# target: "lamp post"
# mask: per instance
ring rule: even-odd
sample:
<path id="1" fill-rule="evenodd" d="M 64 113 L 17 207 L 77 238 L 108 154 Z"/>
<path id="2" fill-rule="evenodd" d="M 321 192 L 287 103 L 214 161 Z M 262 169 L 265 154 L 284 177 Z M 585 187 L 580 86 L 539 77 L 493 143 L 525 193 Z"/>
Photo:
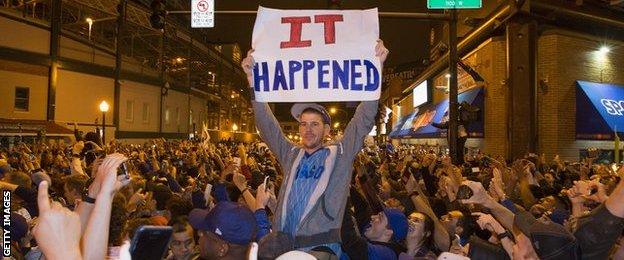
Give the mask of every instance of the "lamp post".
<path id="1" fill-rule="evenodd" d="M 348 115 L 347 111 L 335 107 L 331 107 L 329 110 L 329 112 L 332 116 L 333 115 L 337 114 L 337 112 L 341 112 L 344 113 L 345 119 L 346 121 L 348 116 Z"/>
<path id="2" fill-rule="evenodd" d="M 339 108 L 333 107 L 332 106 L 329 110 L 329 113 L 332 115 L 337 115 L 338 112 L 344 113 L 344 120 L 348 122 L 348 120 L 349 120 L 347 111 L 344 110 Z M 334 123 L 333 127 L 335 130 L 337 135 L 339 132 L 340 123 L 339 122 L 335 122 L 337 123 Z"/>
<path id="3" fill-rule="evenodd" d="M 105 141 L 105 115 L 106 113 L 109 109 L 109 105 L 106 101 L 102 101 L 99 106 L 99 108 L 102 113 L 102 145 L 104 145 Z"/>

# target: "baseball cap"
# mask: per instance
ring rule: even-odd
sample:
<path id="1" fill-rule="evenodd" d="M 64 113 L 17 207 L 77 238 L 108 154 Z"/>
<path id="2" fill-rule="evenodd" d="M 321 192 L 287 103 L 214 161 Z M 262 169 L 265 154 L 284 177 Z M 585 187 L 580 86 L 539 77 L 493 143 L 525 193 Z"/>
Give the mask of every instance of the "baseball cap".
<path id="1" fill-rule="evenodd" d="M 408 232 L 409 226 L 407 219 L 403 212 L 397 209 L 391 208 L 385 208 L 384 212 L 388 221 L 388 223 L 391 228 L 393 232 L 392 239 L 397 242 L 404 240 Z"/>
<path id="2" fill-rule="evenodd" d="M 324 107 L 318 104 L 314 103 L 297 103 L 292 106 L 291 110 L 291 114 L 298 122 L 300 117 L 304 110 L 309 109 L 313 109 L 321 113 L 323 120 L 324 124 L 331 124 L 331 118 Z"/>
<path id="3" fill-rule="evenodd" d="M 283 254 L 276 258 L 276 260 L 316 260 L 317 258 L 310 254 L 302 251 L 290 251 L 284 254 Z"/>
<path id="4" fill-rule="evenodd" d="M 437 258 L 437 260 L 469 260 L 470 258 L 460 255 L 451 253 L 449 252 L 442 252 Z"/>
<path id="5" fill-rule="evenodd" d="M 220 237 L 224 240 L 230 243 L 242 245 L 246 245 L 254 239 L 257 229 L 254 214 L 247 207 L 235 202 L 224 201 L 216 204 L 212 210 L 194 209 L 189 213 L 189 221 L 192 227 L 197 230 L 203 230 L 208 231 Z"/>
<path id="6" fill-rule="evenodd" d="M 531 213 L 526 211 L 520 211 L 515 215 L 514 224 L 524 234 L 530 238 L 532 245 L 540 259 L 580 259 L 580 254 L 578 245 L 575 237 L 562 226 L 549 220 L 536 220 Z"/>

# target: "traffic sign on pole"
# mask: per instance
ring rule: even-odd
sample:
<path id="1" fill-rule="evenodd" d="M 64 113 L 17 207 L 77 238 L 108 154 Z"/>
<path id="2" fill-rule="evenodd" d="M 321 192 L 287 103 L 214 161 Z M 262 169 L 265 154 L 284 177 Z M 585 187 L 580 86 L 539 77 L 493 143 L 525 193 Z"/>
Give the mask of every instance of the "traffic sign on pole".
<path id="1" fill-rule="evenodd" d="M 210 28 L 214 27 L 214 0 L 192 0 L 191 7 L 191 28 Z"/>
<path id="2" fill-rule="evenodd" d="M 427 0 L 427 5 L 428 9 L 477 9 L 482 7 L 482 0 Z"/>

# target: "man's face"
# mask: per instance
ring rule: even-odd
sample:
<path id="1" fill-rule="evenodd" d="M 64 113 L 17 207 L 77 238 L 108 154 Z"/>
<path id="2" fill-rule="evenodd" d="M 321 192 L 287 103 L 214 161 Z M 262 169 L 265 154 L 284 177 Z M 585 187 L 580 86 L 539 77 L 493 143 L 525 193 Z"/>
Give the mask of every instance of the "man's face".
<path id="1" fill-rule="evenodd" d="M 409 229 L 407 236 L 408 243 L 413 242 L 411 243 L 419 244 L 424 238 L 430 234 L 426 234 L 425 225 L 425 218 L 426 218 L 423 214 L 418 212 L 414 212 L 408 217 Z"/>
<path id="2" fill-rule="evenodd" d="M 179 260 L 185 260 L 189 258 L 195 249 L 195 242 L 193 236 L 193 229 L 189 226 L 187 226 L 185 231 L 172 234 L 172 240 L 170 244 L 171 250 L 175 258 Z"/>
<path id="3" fill-rule="evenodd" d="M 382 239 L 387 232 L 392 232 L 390 228 L 388 228 L 388 221 L 386 216 L 384 212 L 381 212 L 376 215 L 371 216 L 371 225 L 365 231 L 365 235 L 369 240 L 374 241 L 378 241 Z"/>
<path id="4" fill-rule="evenodd" d="M 552 196 L 546 196 L 548 197 L 541 198 L 538 203 L 532 206 L 529 211 L 535 216 L 539 216 L 547 211 L 551 211 L 555 206 L 556 201 L 554 197 Z"/>
<path id="5" fill-rule="evenodd" d="M 299 133 L 301 137 L 302 144 L 305 148 L 312 149 L 319 147 L 323 142 L 324 137 L 329 134 L 329 126 L 324 124 L 321 115 L 314 113 L 303 113 L 300 117 Z"/>
<path id="6" fill-rule="evenodd" d="M 199 241 L 200 255 L 201 259 L 220 259 L 218 253 L 220 249 L 218 245 L 222 242 L 217 236 L 208 231 L 202 230 L 198 232 L 199 236 Z"/>
<path id="7" fill-rule="evenodd" d="M 459 233 L 459 230 L 457 230 L 458 226 L 457 227 L 460 218 L 461 218 L 463 214 L 461 212 L 457 211 L 452 211 L 447 214 L 442 216 L 441 221 L 444 226 L 450 234 L 455 234 Z"/>
<path id="8" fill-rule="evenodd" d="M 555 180 L 554 179 L 553 175 L 550 173 L 546 173 L 544 176 L 545 181 L 550 185 L 552 186 L 553 185 Z"/>

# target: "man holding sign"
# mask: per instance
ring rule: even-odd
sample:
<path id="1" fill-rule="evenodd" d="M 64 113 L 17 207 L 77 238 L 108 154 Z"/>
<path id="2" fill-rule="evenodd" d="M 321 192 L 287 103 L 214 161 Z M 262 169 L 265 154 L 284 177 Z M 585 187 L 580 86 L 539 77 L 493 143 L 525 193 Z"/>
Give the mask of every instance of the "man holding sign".
<path id="1" fill-rule="evenodd" d="M 260 7 L 254 29 L 252 49 L 242 63 L 250 84 L 256 124 L 262 138 L 280 162 L 284 172 L 274 222 L 274 231 L 280 231 L 291 236 L 298 250 L 308 251 L 320 246 L 327 247 L 340 256 L 340 229 L 347 199 L 355 156 L 362 147 L 364 138 L 372 129 L 377 112 L 381 78 L 381 66 L 389 52 L 378 38 L 378 18 L 376 9 L 359 11 L 313 10 L 275 10 Z M 331 118 L 323 106 L 311 103 L 296 103 L 291 110 L 291 115 L 299 122 L 300 144 L 291 143 L 284 135 L 267 102 L 324 102 L 329 101 L 363 101 L 358 107 L 352 120 L 346 127 L 342 138 L 329 144 L 323 142 L 330 132 Z"/>

